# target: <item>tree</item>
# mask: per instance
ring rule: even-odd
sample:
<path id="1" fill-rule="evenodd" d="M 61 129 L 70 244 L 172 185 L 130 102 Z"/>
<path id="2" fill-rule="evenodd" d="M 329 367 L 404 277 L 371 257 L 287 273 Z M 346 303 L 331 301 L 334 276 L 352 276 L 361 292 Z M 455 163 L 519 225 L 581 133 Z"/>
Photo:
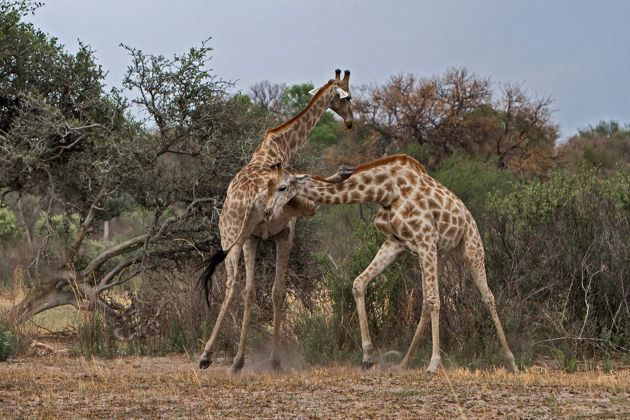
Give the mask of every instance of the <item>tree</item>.
<path id="1" fill-rule="evenodd" d="M 630 165 L 630 126 L 623 127 L 616 121 L 601 121 L 595 126 L 588 126 L 557 148 L 558 165 L 575 171 L 585 167 L 595 167 L 609 173 Z"/>
<path id="2" fill-rule="evenodd" d="M 34 194 L 42 199 L 45 210 L 41 219 L 42 236 L 38 253 L 32 264 L 33 287 L 13 312 L 21 322 L 46 309 L 65 304 L 88 309 L 98 309 L 117 320 L 123 309 L 107 298 L 107 292 L 148 270 L 180 264 L 212 245 L 211 227 L 230 176 L 248 157 L 262 129 L 250 101 L 239 95 L 231 96 L 226 93 L 227 82 L 220 80 L 205 67 L 210 50 L 206 42 L 182 55 L 168 59 L 125 46 L 132 60 L 122 85 L 136 95 L 131 104 L 117 88 L 108 93 L 103 90 L 103 73 L 90 48 L 82 44 L 76 54 L 67 53 L 53 38 L 20 21 L 22 10 L 3 8 L 2 31 L 12 37 L 3 37 L 0 46 L 3 55 L 0 68 L 2 89 L 0 163 L 0 192 L 4 195 Z M 90 238 L 99 235 L 100 221 L 111 219 L 130 206 L 141 209 L 149 218 L 146 228 L 110 244 L 94 246 Z M 128 113 L 133 103 L 143 114 L 146 120 L 137 122 Z"/>
<path id="3" fill-rule="evenodd" d="M 397 152 L 411 152 L 432 168 L 436 167 L 441 161 L 459 151 L 469 155 L 480 154 L 491 160 L 495 160 L 498 167 L 507 167 L 539 173 L 550 166 L 553 145 L 558 132 L 550 117 L 550 99 L 531 100 L 524 90 L 516 86 L 507 86 L 502 89 L 502 98 L 494 99 L 489 80 L 472 75 L 465 69 L 450 69 L 443 76 L 430 79 L 418 79 L 412 75 L 393 77 L 386 85 L 370 87 L 357 103 L 358 114 L 372 133 L 367 136 L 367 145 L 374 155 Z M 524 165 L 534 151 L 546 162 L 541 168 Z"/>

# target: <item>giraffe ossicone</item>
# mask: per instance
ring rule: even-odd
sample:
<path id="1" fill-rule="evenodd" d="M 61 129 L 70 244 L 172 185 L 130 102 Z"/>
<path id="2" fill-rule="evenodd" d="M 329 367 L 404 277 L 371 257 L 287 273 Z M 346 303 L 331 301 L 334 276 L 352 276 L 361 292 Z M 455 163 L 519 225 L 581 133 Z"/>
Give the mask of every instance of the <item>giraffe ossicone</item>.
<path id="1" fill-rule="evenodd" d="M 439 342 L 439 316 L 440 304 L 438 278 L 442 267 L 447 258 L 454 254 L 460 254 L 469 270 L 493 321 L 509 371 L 518 371 L 514 357 L 509 348 L 496 308 L 494 297 L 487 284 L 483 244 L 475 221 L 471 213 L 457 196 L 429 175 L 423 166 L 409 155 L 394 155 L 363 164 L 355 168 L 342 168 L 333 176 L 326 178 L 308 175 L 295 175 L 284 170 L 276 180 L 269 183 L 268 200 L 265 213 L 271 216 L 293 198 L 300 197 L 320 203 L 335 204 L 374 202 L 381 206 L 373 222 L 385 240 L 371 263 L 353 282 L 353 295 L 355 299 L 361 332 L 363 355 L 363 366 L 367 368 L 377 363 L 370 335 L 365 305 L 365 295 L 369 282 L 377 276 L 405 250 L 418 255 L 422 273 L 423 304 L 420 320 L 409 348 L 399 366 L 404 367 L 408 366 L 419 344 L 430 317 L 432 330 L 432 356 L 427 370 L 434 374 L 441 362 Z M 288 186 L 280 191 L 279 185 Z"/>

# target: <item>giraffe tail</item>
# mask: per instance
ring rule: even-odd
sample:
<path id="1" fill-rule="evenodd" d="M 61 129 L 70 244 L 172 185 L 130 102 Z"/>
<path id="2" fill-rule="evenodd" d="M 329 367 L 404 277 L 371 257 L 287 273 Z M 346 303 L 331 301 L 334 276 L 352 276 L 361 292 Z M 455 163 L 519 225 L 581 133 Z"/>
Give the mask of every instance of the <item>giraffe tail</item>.
<path id="1" fill-rule="evenodd" d="M 212 286 L 212 277 L 215 270 L 218 265 L 223 262 L 229 252 L 220 249 L 209 258 L 207 267 L 206 268 L 200 277 L 198 282 L 198 286 L 203 288 L 205 295 L 207 305 L 210 307 L 210 301 L 209 297 Z"/>

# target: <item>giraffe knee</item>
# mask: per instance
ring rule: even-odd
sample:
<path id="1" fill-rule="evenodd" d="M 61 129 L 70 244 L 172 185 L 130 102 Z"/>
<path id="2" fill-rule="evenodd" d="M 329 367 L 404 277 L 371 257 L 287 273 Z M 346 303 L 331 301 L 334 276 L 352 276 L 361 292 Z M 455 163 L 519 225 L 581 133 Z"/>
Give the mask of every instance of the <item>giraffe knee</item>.
<path id="1" fill-rule="evenodd" d="M 424 305 L 423 306 L 423 311 L 425 306 L 427 309 L 425 310 L 432 312 L 439 311 L 440 309 L 440 302 L 439 297 L 427 297 L 427 298 Z"/>
<path id="2" fill-rule="evenodd" d="M 353 283 L 352 293 L 355 298 L 359 297 L 363 297 L 365 294 L 366 285 L 365 284 L 362 280 L 360 276 L 359 278 L 355 279 Z"/>

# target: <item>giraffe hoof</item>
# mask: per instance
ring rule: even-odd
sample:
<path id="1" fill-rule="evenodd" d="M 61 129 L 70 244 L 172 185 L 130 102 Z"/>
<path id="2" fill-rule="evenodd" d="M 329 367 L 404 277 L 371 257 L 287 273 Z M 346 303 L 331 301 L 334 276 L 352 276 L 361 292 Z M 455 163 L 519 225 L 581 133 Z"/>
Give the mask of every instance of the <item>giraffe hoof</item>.
<path id="1" fill-rule="evenodd" d="M 363 361 L 361 366 L 362 370 L 368 370 L 372 368 L 376 365 L 376 362 L 368 361 Z"/>
<path id="2" fill-rule="evenodd" d="M 199 361 L 199 369 L 205 369 L 209 367 L 212 363 L 212 361 L 210 355 L 211 354 L 207 354 L 204 352 Z"/>
<path id="3" fill-rule="evenodd" d="M 232 374 L 238 374 L 241 370 L 244 365 L 244 357 L 242 356 L 237 356 L 234 360 L 230 370 L 231 375 Z"/>
<path id="4" fill-rule="evenodd" d="M 431 361 L 426 371 L 430 374 L 435 374 L 441 364 L 441 358 L 439 357 L 432 357 Z"/>

